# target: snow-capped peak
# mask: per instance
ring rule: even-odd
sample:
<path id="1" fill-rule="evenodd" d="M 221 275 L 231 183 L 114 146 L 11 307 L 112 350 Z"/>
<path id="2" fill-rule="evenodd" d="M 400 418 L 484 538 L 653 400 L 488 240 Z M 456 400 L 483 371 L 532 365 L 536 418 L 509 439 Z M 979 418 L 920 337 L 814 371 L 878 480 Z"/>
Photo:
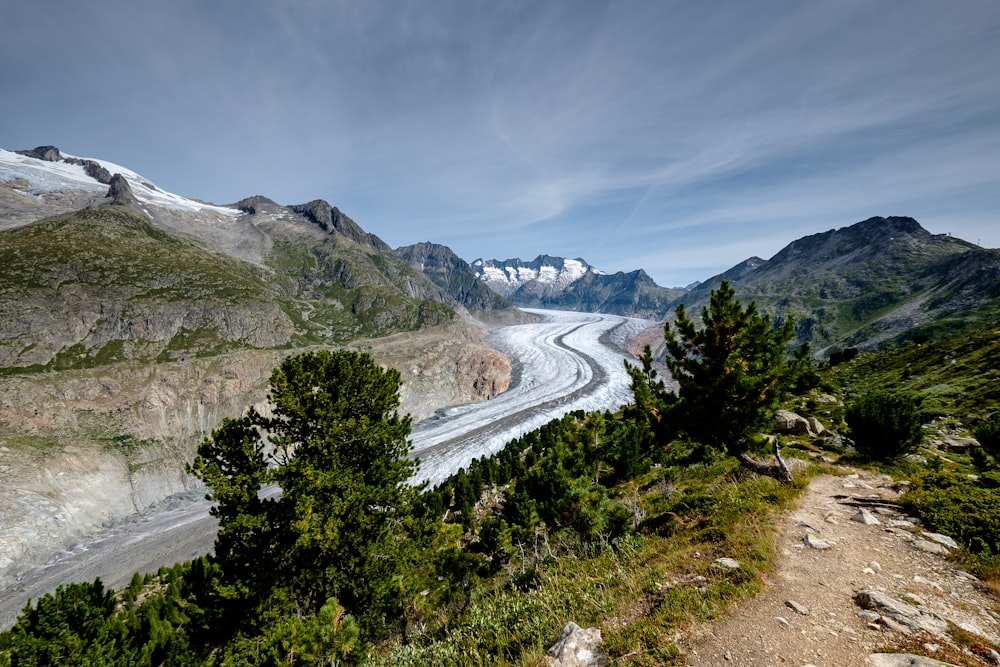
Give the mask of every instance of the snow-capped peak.
<path id="1" fill-rule="evenodd" d="M 27 182 L 27 187 L 22 189 L 28 194 L 38 196 L 63 190 L 84 190 L 100 195 L 107 191 L 108 186 L 88 174 L 82 164 L 67 162 L 65 158 L 81 162 L 88 161 L 98 164 L 112 174 L 119 173 L 127 180 L 138 201 L 151 205 L 177 210 L 200 211 L 210 211 L 233 216 L 242 215 L 238 209 L 207 204 L 162 190 L 134 171 L 108 161 L 91 158 L 81 158 L 63 153 L 58 161 L 42 160 L 0 148 L 0 182 L 10 182 L 21 180 Z"/>
<path id="2" fill-rule="evenodd" d="M 509 296 L 524 285 L 531 283 L 550 289 L 564 289 L 590 272 L 603 276 L 603 272 L 591 266 L 581 259 L 567 259 L 543 255 L 530 262 L 524 262 L 519 259 L 509 259 L 504 261 L 477 259 L 471 264 L 478 277 L 493 290 L 505 296 Z"/>

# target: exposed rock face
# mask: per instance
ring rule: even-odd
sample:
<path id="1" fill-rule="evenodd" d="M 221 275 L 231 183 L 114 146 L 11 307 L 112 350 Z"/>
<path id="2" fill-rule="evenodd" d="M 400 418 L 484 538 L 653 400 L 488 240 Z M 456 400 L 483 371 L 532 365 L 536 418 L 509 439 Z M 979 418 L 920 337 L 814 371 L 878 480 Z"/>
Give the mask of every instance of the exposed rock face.
<path id="1" fill-rule="evenodd" d="M 395 254 L 408 264 L 421 272 L 442 289 L 459 305 L 467 309 L 473 316 L 488 322 L 501 321 L 508 323 L 531 321 L 531 317 L 517 310 L 512 303 L 486 286 L 478 277 L 470 265 L 459 257 L 448 247 L 432 243 L 419 243 L 395 249 Z"/>
<path id="2" fill-rule="evenodd" d="M 238 417 L 250 405 L 266 409 L 267 383 L 272 369 L 295 350 L 246 350 L 229 354 L 157 364 L 121 363 L 89 369 L 0 377 L 0 469 L 5 479 L 0 488 L 0 514 L 9 518 L 0 524 L 0 588 L 12 574 L 38 562 L 38 558 L 73 545 L 102 526 L 154 505 L 169 495 L 191 490 L 196 482 L 184 472 L 198 444 L 227 417 Z M 395 367 L 401 373 L 401 411 L 418 420 L 447 405 L 489 398 L 509 383 L 509 360 L 481 342 L 487 330 L 481 325 L 460 322 L 430 330 L 353 343 L 352 348 L 372 354 L 379 363 Z"/>
<path id="3" fill-rule="evenodd" d="M 600 628 L 593 628 L 583 629 L 571 621 L 565 625 L 556 642 L 548 651 L 548 664 L 554 667 L 604 667 L 607 663 L 608 658 L 601 645 L 602 641 Z"/>
<path id="4" fill-rule="evenodd" d="M 507 390 L 510 381 L 511 367 L 509 359 L 498 352 L 490 351 L 474 351 L 460 359 L 456 363 L 457 377 L 463 378 L 470 394 L 480 401 L 492 398 Z"/>
<path id="5" fill-rule="evenodd" d="M 49 162 L 56 162 L 62 159 L 61 153 L 57 147 L 53 146 L 40 146 L 33 149 L 21 150 L 14 151 L 18 154 Z"/>
<path id="6" fill-rule="evenodd" d="M 290 209 L 304 216 L 328 233 L 338 233 L 361 245 L 368 246 L 383 251 L 391 251 L 390 247 L 375 235 L 366 232 L 350 218 L 324 200 L 318 199 L 305 204 L 290 206 Z"/>
<path id="7" fill-rule="evenodd" d="M 114 203 L 129 205 L 135 205 L 138 203 L 130 186 L 124 176 L 116 173 L 109 181 L 110 186 L 106 197 Z"/>
<path id="8" fill-rule="evenodd" d="M 103 184 L 111 184 L 113 176 L 109 171 L 98 163 L 91 160 L 83 160 L 69 159 L 68 162 L 81 164 L 84 168 L 85 173 L 99 182 Z"/>

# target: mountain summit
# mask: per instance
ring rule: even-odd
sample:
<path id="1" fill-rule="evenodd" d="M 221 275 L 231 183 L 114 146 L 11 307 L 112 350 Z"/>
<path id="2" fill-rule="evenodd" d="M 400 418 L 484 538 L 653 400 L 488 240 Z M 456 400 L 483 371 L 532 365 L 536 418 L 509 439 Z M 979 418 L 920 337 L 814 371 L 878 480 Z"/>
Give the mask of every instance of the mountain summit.
<path id="1" fill-rule="evenodd" d="M 769 260 L 752 258 L 702 283 L 681 299 L 690 312 L 697 312 L 722 279 L 729 279 L 741 300 L 755 300 L 759 305 L 779 317 L 794 316 L 798 339 L 811 342 L 819 350 L 838 346 L 869 347 L 955 329 L 990 318 L 1000 292 L 1000 251 L 983 248 L 946 234 L 931 234 L 910 216 L 871 217 L 853 225 L 803 237 L 788 244 Z"/>
<path id="2" fill-rule="evenodd" d="M 420 271 L 475 317 L 491 322 L 526 322 L 530 317 L 520 311 L 507 299 L 486 285 L 467 262 L 459 257 L 448 246 L 427 242 L 397 248 L 394 253 L 412 267 Z"/>

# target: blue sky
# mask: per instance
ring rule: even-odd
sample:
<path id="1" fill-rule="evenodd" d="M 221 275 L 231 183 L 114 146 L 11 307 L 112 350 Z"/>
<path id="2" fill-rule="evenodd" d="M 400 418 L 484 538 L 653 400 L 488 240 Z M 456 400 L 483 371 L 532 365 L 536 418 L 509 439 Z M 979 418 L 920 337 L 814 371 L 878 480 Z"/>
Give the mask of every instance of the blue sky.
<path id="1" fill-rule="evenodd" d="M 1000 247 L 1000 7 L 996 0 L 947 2 L 922 0 L 557 2 L 245 0 L 235 1 L 41 0 L 8 4 L 0 28 L 0 147 L 14 150 L 53 143 L 69 154 L 106 159 L 134 169 L 167 190 L 224 204 L 259 193 L 286 205 L 325 198 L 394 247 L 427 240 L 446 244 L 464 258 L 531 258 L 541 253 L 582 258 L 607 272 L 645 268 L 661 285 L 682 285 L 711 276 L 753 255 L 769 258 L 791 240 L 879 215 L 911 215 L 933 233 L 948 233 L 988 247 Z"/>

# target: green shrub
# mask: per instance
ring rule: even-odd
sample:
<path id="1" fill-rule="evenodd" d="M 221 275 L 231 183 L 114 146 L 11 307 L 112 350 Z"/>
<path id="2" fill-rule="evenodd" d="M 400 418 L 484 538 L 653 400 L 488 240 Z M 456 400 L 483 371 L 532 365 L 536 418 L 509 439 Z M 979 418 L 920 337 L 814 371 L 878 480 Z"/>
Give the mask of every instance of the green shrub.
<path id="1" fill-rule="evenodd" d="M 1000 554 L 1000 475 L 993 473 L 983 475 L 978 479 L 952 472 L 928 472 L 913 478 L 909 489 L 900 499 L 906 510 L 922 518 L 929 529 L 952 537 L 963 546 L 968 564 L 981 576 L 993 577 L 1000 572 L 995 572 Z"/>
<path id="2" fill-rule="evenodd" d="M 976 425 L 973 429 L 973 434 L 979 442 L 981 446 L 978 451 L 973 451 L 973 458 L 979 468 L 996 467 L 1000 462 L 1000 412 L 996 412 Z"/>
<path id="3" fill-rule="evenodd" d="M 891 461 L 899 459 L 915 450 L 922 441 L 921 422 L 917 405 L 913 398 L 905 394 L 895 394 L 883 391 L 871 391 L 852 400 L 846 407 L 845 418 L 859 455 L 867 460 L 882 461 Z"/>

